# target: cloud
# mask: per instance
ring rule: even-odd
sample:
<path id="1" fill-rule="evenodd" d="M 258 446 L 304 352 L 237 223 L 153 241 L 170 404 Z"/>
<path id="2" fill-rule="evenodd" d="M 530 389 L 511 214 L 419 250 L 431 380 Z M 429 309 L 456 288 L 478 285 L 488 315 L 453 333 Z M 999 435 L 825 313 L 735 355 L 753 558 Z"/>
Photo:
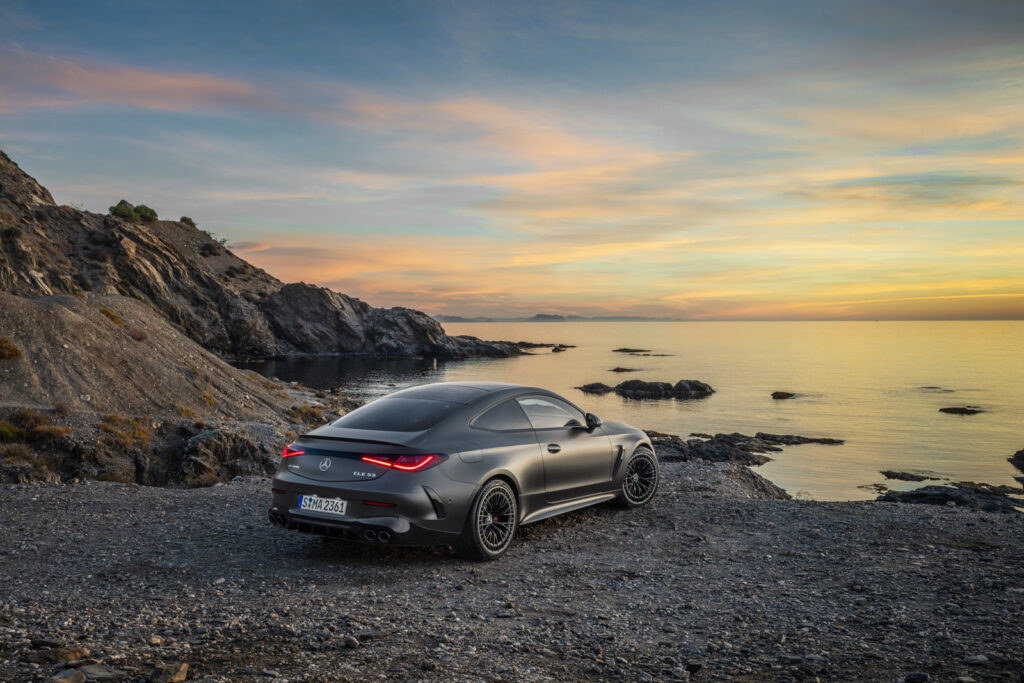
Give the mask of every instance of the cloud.
<path id="1" fill-rule="evenodd" d="M 4 87 L 4 94 L 0 100 L 0 113 L 106 104 L 112 104 L 167 111 L 184 112 L 235 107 L 265 110 L 278 110 L 282 105 L 274 96 L 246 81 L 203 73 L 143 68 L 90 60 L 65 58 L 28 52 L 7 50 L 0 54 L 0 82 Z"/>

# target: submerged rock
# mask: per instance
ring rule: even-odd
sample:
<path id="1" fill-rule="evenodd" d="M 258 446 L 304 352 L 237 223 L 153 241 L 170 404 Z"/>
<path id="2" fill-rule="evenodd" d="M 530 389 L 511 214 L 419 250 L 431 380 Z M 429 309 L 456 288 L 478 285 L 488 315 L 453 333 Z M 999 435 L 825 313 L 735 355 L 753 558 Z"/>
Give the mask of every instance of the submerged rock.
<path id="1" fill-rule="evenodd" d="M 939 412 L 950 414 L 963 415 L 972 415 L 985 412 L 984 410 L 975 406 L 963 406 L 959 407 L 948 407 L 940 408 Z"/>
<path id="2" fill-rule="evenodd" d="M 774 391 L 771 395 L 772 398 L 777 400 L 790 399 L 794 398 L 798 395 L 795 393 L 784 391 Z"/>
<path id="3" fill-rule="evenodd" d="M 935 478 L 915 473 L 890 470 L 885 470 L 880 472 L 886 479 L 905 481 L 918 482 Z"/>

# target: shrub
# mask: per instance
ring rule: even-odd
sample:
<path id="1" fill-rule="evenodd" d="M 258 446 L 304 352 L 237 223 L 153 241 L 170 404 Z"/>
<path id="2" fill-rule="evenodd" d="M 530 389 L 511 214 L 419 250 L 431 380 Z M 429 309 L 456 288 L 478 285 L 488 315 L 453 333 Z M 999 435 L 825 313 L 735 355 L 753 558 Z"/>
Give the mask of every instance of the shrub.
<path id="1" fill-rule="evenodd" d="M 109 414 L 102 417 L 99 427 L 101 435 L 106 435 L 107 439 L 114 445 L 126 448 L 136 444 L 143 446 L 148 445 L 151 433 L 147 418 L 128 418 Z"/>
<path id="2" fill-rule="evenodd" d="M 175 406 L 177 414 L 181 417 L 186 418 L 192 418 L 196 417 L 196 413 L 189 408 L 181 404 L 176 404 Z"/>
<path id="3" fill-rule="evenodd" d="M 22 461 L 27 463 L 31 463 L 36 459 L 29 447 L 24 444 L 12 444 L 4 447 L 2 453 L 5 463 L 12 464 L 18 461 Z"/>
<path id="4" fill-rule="evenodd" d="M 151 223 L 159 219 L 156 211 L 144 204 L 141 204 L 135 207 L 135 212 L 141 222 L 146 223 Z"/>
<path id="5" fill-rule="evenodd" d="M 204 392 L 200 397 L 208 404 L 211 409 L 215 409 L 215 402 L 213 396 L 208 392 Z"/>
<path id="6" fill-rule="evenodd" d="M 123 327 L 123 321 L 115 312 L 110 309 L 106 307 L 102 307 L 99 312 L 107 317 L 119 327 Z"/>
<path id="7" fill-rule="evenodd" d="M 182 216 L 179 220 L 179 222 L 190 226 L 191 227 L 195 228 L 197 227 L 193 219 L 187 216 Z"/>
<path id="8" fill-rule="evenodd" d="M 138 328 L 134 328 L 129 331 L 129 335 L 137 342 L 141 342 L 145 341 L 148 337 L 146 332 Z"/>
<path id="9" fill-rule="evenodd" d="M 113 206 L 109 207 L 109 213 L 114 216 L 133 222 L 139 222 L 139 217 L 134 208 L 127 200 L 122 199 L 119 203 Z"/>
<path id="10" fill-rule="evenodd" d="M 4 438 L 0 440 L 22 440 L 32 442 L 42 441 L 59 438 L 66 435 L 72 431 L 70 427 L 60 427 L 51 424 L 49 418 L 34 409 L 21 409 L 12 416 L 12 421 L 16 426 L 14 435 L 8 432 L 7 436 L 15 436 L 16 438 L 10 439 Z"/>
<path id="11" fill-rule="evenodd" d="M 15 359 L 22 355 L 21 351 L 8 337 L 0 337 L 0 360 Z"/>
<path id="12" fill-rule="evenodd" d="M 0 420 L 0 442 L 9 443 L 23 440 L 25 436 L 24 432 L 12 423 L 5 420 Z"/>
<path id="13" fill-rule="evenodd" d="M 323 419 L 323 414 L 321 409 L 314 406 L 308 405 L 296 406 L 289 407 L 287 413 L 293 422 L 307 424 L 317 423 Z"/>
<path id="14" fill-rule="evenodd" d="M 66 417 L 70 412 L 70 406 L 66 402 L 60 401 L 55 404 L 53 409 L 55 414 L 61 417 Z"/>
<path id="15" fill-rule="evenodd" d="M 3 230 L 2 235 L 4 238 L 13 241 L 20 237 L 22 233 L 21 229 L 15 226 L 13 226 Z"/>
<path id="16" fill-rule="evenodd" d="M 218 255 L 222 252 L 222 247 L 215 242 L 205 242 L 200 246 L 199 250 L 200 256 L 207 257 Z"/>

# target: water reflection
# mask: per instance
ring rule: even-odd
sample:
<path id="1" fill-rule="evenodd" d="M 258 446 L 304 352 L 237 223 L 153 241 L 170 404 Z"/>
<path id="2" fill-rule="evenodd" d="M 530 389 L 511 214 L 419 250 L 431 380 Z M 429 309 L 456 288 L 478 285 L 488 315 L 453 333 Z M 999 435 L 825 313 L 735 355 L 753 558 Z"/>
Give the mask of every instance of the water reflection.
<path id="1" fill-rule="evenodd" d="M 255 371 L 267 377 L 299 382 L 314 389 L 328 390 L 340 386 L 345 388 L 347 393 L 363 398 L 376 396 L 406 386 L 442 380 L 443 367 L 433 359 L 383 358 L 368 356 L 319 356 L 276 359 L 235 364 L 241 369 Z"/>

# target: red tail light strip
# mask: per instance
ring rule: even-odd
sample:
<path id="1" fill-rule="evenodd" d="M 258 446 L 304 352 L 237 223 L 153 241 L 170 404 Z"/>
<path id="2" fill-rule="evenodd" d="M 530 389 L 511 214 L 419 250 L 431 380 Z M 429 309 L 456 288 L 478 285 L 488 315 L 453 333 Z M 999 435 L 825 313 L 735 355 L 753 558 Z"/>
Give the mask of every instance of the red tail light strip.
<path id="1" fill-rule="evenodd" d="M 363 455 L 361 458 L 362 461 L 381 466 L 409 472 L 420 471 L 437 463 L 441 460 L 441 456 L 436 454 L 410 455 L 378 455 Z"/>
<path id="2" fill-rule="evenodd" d="M 284 449 L 282 456 L 285 458 L 304 454 L 306 452 L 292 444 L 288 444 Z"/>

